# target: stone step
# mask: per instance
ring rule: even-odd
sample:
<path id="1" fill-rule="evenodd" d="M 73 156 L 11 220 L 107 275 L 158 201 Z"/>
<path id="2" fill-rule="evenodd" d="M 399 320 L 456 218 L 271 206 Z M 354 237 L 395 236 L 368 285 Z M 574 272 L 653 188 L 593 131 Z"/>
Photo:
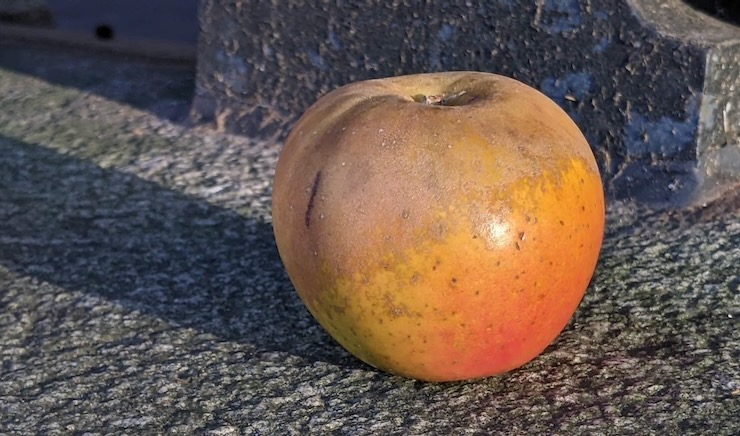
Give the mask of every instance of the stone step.
<path id="1" fill-rule="evenodd" d="M 113 40 L 96 38 L 92 33 L 50 28 L 40 28 L 4 23 L 0 23 L 0 40 L 28 43 L 33 45 L 57 47 L 68 49 L 78 49 L 88 52 L 108 53 L 115 56 L 131 58 L 141 58 L 155 61 L 188 65 L 194 65 L 196 60 L 196 49 L 192 45 L 158 40 L 131 39 Z"/>
<path id="2" fill-rule="evenodd" d="M 0 3 L 0 21 L 19 24 L 38 26 L 51 26 L 53 22 L 52 14 L 49 8 L 46 0 L 2 0 Z"/>

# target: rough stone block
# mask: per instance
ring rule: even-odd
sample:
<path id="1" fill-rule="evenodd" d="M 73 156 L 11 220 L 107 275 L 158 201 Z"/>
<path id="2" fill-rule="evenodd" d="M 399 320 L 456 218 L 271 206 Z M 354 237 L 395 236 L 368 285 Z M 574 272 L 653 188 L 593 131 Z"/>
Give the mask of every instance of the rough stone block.
<path id="1" fill-rule="evenodd" d="M 740 180 L 740 26 L 691 7 L 690 0 L 491 0 L 486 2 L 409 0 L 350 2 L 319 0 L 288 0 L 277 2 L 258 0 L 203 0 L 200 15 L 202 30 L 199 43 L 197 87 L 192 113 L 196 120 L 214 122 L 223 130 L 255 136 L 280 135 L 319 96 L 337 86 L 358 80 L 411 73 L 450 70 L 481 70 L 512 76 L 541 90 L 562 106 L 582 128 L 596 153 L 609 193 L 617 198 L 630 197 L 655 204 L 679 205 L 699 200 Z M 732 9 L 723 18 L 737 18 Z"/>

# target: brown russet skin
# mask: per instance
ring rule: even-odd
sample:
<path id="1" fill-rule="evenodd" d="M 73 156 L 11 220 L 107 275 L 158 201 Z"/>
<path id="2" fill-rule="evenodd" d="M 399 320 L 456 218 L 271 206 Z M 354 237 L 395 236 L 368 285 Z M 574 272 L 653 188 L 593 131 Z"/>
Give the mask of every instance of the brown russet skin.
<path id="1" fill-rule="evenodd" d="M 605 212 L 603 189 L 595 159 L 584 136 L 565 112 L 540 92 L 512 79 L 488 73 L 452 72 L 397 77 L 349 84 L 328 94 L 308 109 L 289 135 L 277 165 L 273 195 L 273 224 L 278 249 L 292 283 L 314 318 L 347 350 L 374 367 L 407 377 L 431 381 L 451 381 L 491 376 L 517 368 L 540 354 L 565 327 L 580 302 L 594 271 L 602 242 Z"/>

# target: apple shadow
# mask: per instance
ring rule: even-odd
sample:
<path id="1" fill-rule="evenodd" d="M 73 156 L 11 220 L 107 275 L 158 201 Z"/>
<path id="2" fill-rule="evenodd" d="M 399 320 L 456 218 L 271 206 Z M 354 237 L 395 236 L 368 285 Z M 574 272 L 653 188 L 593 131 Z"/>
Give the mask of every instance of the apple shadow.
<path id="1" fill-rule="evenodd" d="M 123 172 L 109 169 L 32 144 L 22 142 L 0 135 L 0 265 L 23 276 L 29 276 L 67 290 L 89 293 L 176 325 L 210 333 L 223 340 L 235 341 L 253 346 L 256 352 L 283 352 L 315 362 L 321 361 L 346 367 L 360 368 L 365 366 L 335 343 L 312 318 L 297 296 L 282 266 L 274 241 L 271 225 L 264 218 L 245 216 Z"/>

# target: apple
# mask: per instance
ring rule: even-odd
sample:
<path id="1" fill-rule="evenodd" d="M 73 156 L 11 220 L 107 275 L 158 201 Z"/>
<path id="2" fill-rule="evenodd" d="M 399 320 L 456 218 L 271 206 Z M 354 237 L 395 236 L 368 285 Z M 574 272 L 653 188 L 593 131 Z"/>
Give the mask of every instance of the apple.
<path id="1" fill-rule="evenodd" d="M 602 242 L 605 214 L 602 182 L 592 151 L 582 133 L 565 112 L 540 92 L 514 79 L 481 72 L 452 72 L 404 76 L 353 83 L 329 92 L 306 111 L 289 134 L 276 167 L 272 204 L 273 227 L 278 250 L 291 281 L 309 311 L 336 341 L 360 359 L 376 368 L 406 377 L 430 381 L 449 381 L 487 377 L 517 368 L 539 355 L 567 325 L 583 296 L 594 271 Z"/>

